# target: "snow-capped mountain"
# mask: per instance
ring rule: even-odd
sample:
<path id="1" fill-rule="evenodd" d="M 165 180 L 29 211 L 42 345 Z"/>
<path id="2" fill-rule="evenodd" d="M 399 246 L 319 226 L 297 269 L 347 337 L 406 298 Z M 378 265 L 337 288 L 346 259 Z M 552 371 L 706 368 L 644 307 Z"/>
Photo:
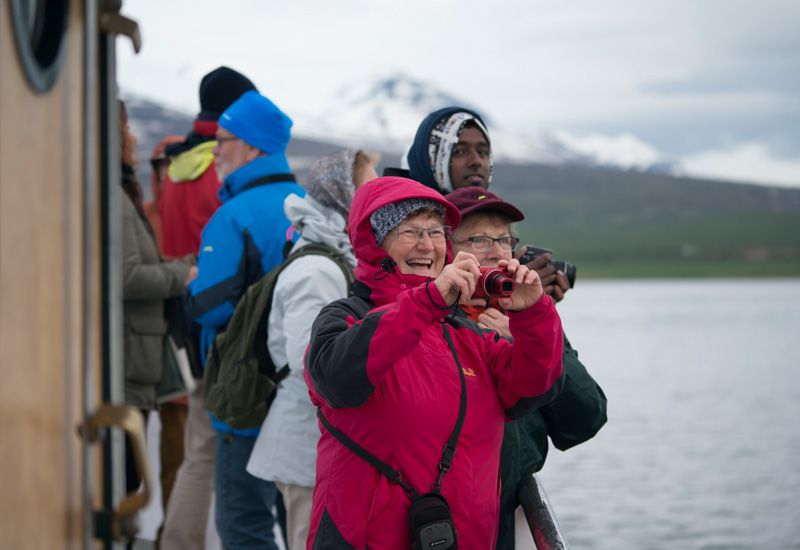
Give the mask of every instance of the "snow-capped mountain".
<path id="1" fill-rule="evenodd" d="M 537 135 L 515 132 L 503 127 L 487 111 L 437 89 L 434 85 L 400 74 L 349 86 L 334 95 L 328 107 L 321 106 L 315 114 L 302 114 L 291 110 L 295 123 L 293 130 L 293 155 L 306 154 L 303 138 L 337 145 L 371 148 L 385 153 L 400 154 L 406 150 L 413 140 L 418 125 L 429 113 L 443 107 L 457 105 L 467 107 L 481 114 L 491 131 L 492 147 L 496 161 L 519 164 L 536 163 L 551 165 L 584 165 L 676 175 L 685 175 L 679 163 L 667 157 L 650 145 L 630 133 L 608 135 L 596 133 L 580 134 L 559 130 Z M 149 158 L 150 148 L 167 134 L 184 135 L 191 126 L 192 114 L 175 111 L 146 98 L 126 94 L 132 127 L 140 142 L 140 159 Z M 318 148 L 311 147 L 309 159 L 319 154 Z"/>
<path id="2" fill-rule="evenodd" d="M 358 146 L 370 145 L 382 150 L 398 152 L 410 144 L 420 123 L 427 114 L 445 106 L 460 105 L 484 113 L 454 96 L 438 90 L 427 83 L 399 74 L 362 84 L 355 84 L 342 88 L 331 100 L 330 105 L 307 117 L 295 117 L 295 133 L 305 137 L 341 141 Z"/>
<path id="3" fill-rule="evenodd" d="M 595 133 L 579 135 L 560 130 L 540 135 L 527 135 L 505 129 L 486 111 L 437 88 L 431 84 L 400 73 L 344 88 L 332 98 L 330 107 L 321 108 L 319 114 L 297 117 L 295 121 L 295 133 L 301 136 L 340 142 L 352 146 L 372 147 L 383 151 L 399 153 L 406 149 L 412 141 L 419 124 L 428 113 L 443 107 L 457 105 L 468 107 L 480 113 L 490 128 L 493 152 L 497 160 L 518 163 L 532 162 L 555 165 L 578 164 L 674 174 L 682 173 L 677 161 L 667 157 L 645 142 L 630 133 L 610 136 Z"/>

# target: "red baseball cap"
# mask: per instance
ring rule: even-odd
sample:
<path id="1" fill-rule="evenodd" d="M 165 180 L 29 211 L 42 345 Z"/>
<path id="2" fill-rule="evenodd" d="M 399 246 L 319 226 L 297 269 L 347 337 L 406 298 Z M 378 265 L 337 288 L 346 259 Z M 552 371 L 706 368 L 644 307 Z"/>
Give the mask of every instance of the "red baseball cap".
<path id="1" fill-rule="evenodd" d="M 488 211 L 496 211 L 509 217 L 512 222 L 520 221 L 524 219 L 524 215 L 520 210 L 510 203 L 504 201 L 494 194 L 478 186 L 461 187 L 444 197 L 460 211 L 462 218 L 477 212 Z"/>

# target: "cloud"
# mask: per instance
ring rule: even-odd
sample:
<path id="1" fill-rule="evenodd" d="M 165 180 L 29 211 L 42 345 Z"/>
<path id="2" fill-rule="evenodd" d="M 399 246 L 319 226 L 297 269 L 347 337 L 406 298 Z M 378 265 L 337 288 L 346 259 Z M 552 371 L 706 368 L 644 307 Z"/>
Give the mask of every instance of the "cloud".
<path id="1" fill-rule="evenodd" d="M 800 0 L 650 0 L 574 0 L 570 2 L 496 0 L 491 6 L 480 0 L 409 0 L 401 6 L 389 0 L 360 0 L 334 3 L 312 0 L 279 3 L 245 0 L 224 4 L 207 0 L 142 0 L 125 4 L 123 12 L 140 21 L 145 49 L 135 58 L 124 44 L 119 50 L 119 82 L 124 91 L 142 94 L 189 112 L 197 112 L 197 84 L 204 73 L 224 63 L 248 74 L 264 93 L 296 116 L 317 114 L 343 86 L 402 70 L 478 107 L 506 128 L 528 133 L 563 128 L 574 132 L 633 133 L 672 156 L 702 156 L 711 151 L 732 150 L 742 144 L 761 144 L 771 153 L 763 158 L 800 157 L 800 135 L 796 130 L 800 112 Z"/>
<path id="2" fill-rule="evenodd" d="M 682 164 L 688 174 L 696 176 L 744 182 L 783 186 L 788 187 L 800 187 L 800 159 L 789 159 L 775 157 L 763 144 L 750 142 L 726 149 L 712 150 L 684 157 Z"/>

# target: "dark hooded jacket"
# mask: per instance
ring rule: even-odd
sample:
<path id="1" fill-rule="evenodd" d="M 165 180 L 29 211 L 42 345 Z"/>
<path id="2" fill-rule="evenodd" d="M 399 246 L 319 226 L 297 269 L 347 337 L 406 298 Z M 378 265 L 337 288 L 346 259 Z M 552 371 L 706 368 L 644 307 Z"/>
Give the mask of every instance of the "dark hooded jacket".
<path id="1" fill-rule="evenodd" d="M 459 409 L 461 381 L 456 361 L 442 334 L 447 326 L 465 377 L 467 411 L 451 469 L 444 478 L 441 491 L 451 506 L 460 548 L 485 550 L 494 546 L 498 527 L 499 491 L 499 457 L 505 419 L 518 417 L 528 410 L 552 400 L 563 385 L 561 324 L 552 301 L 547 295 L 526 310 L 510 313 L 510 325 L 516 344 L 480 328 L 471 320 L 452 314 L 430 278 L 401 274 L 376 242 L 369 219 L 371 213 L 385 205 L 409 198 L 428 198 L 445 207 L 445 223 L 456 226 L 461 218 L 456 208 L 435 191 L 408 179 L 387 177 L 370 181 L 356 191 L 349 218 L 350 238 L 358 259 L 354 296 L 325 306 L 314 323 L 306 363 L 306 378 L 312 400 L 335 427 L 402 474 L 406 482 L 421 492 L 428 492 L 436 479 L 443 447 L 455 425 Z M 392 483 L 321 427 L 314 499 L 307 549 L 369 548 L 373 550 L 410 548 L 407 512 L 411 502 L 401 487 Z"/>

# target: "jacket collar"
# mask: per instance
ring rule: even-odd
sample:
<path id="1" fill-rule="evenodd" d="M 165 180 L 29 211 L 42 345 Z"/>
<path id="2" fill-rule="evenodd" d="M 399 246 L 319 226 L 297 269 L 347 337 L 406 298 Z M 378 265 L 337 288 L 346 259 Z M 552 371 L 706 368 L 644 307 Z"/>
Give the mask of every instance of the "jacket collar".
<path id="1" fill-rule="evenodd" d="M 241 167 L 227 176 L 218 194 L 219 198 L 222 203 L 226 202 L 240 193 L 246 188 L 248 184 L 259 178 L 276 174 L 290 173 L 288 161 L 283 153 L 278 153 L 259 157 Z"/>

